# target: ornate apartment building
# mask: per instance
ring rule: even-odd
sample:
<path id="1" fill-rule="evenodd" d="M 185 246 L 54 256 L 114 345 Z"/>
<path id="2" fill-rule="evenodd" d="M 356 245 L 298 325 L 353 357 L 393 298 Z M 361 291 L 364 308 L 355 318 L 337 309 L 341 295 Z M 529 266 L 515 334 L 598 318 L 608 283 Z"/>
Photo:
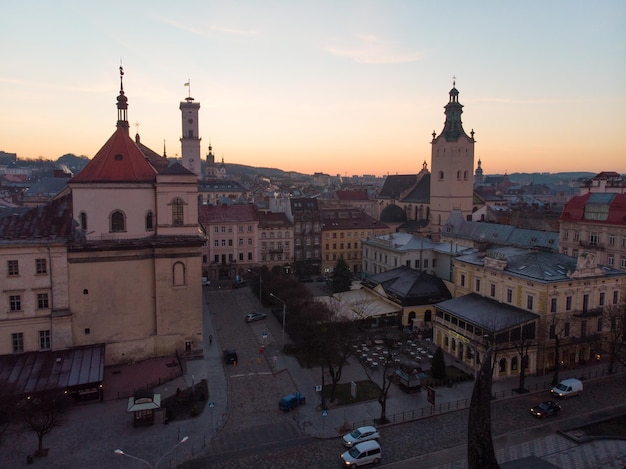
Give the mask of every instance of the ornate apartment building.
<path id="1" fill-rule="evenodd" d="M 604 353 L 607 337 L 614 326 L 604 313 L 614 308 L 622 307 L 626 301 L 626 272 L 597 264 L 594 253 L 582 253 L 577 259 L 558 253 L 508 247 L 503 247 L 458 257 L 454 261 L 455 298 L 435 305 L 437 310 L 434 327 L 434 341 L 446 351 L 471 368 L 477 369 L 487 347 L 494 344 L 498 350 L 494 378 L 517 375 L 521 365 L 520 344 L 526 342 L 527 374 L 544 374 L 552 370 L 557 360 L 565 366 L 592 359 L 598 354 Z M 560 344 L 558 356 L 554 345 L 558 338 Z"/>
<path id="2" fill-rule="evenodd" d="M 560 219 L 560 249 L 562 253 L 576 257 L 583 252 L 594 252 L 599 263 L 612 267 L 626 270 L 626 194 L 611 192 L 589 192 L 584 195 L 576 196 L 571 199 L 565 204 Z"/>

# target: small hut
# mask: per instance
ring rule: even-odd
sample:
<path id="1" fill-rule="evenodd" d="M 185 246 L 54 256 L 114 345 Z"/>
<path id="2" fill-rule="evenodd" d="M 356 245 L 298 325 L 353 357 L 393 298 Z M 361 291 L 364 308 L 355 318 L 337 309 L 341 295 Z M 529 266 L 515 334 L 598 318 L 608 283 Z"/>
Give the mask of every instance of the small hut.
<path id="1" fill-rule="evenodd" d="M 135 392 L 134 396 L 129 398 L 127 412 L 133 412 L 133 425 L 138 426 L 153 425 L 155 418 L 155 411 L 161 408 L 161 394 L 155 394 L 148 390 L 142 390 Z"/>

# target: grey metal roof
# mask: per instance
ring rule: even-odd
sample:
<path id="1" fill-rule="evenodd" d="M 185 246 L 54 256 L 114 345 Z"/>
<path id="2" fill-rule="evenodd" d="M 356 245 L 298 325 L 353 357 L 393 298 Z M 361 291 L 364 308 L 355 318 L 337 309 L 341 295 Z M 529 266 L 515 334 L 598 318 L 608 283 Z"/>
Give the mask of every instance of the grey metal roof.
<path id="1" fill-rule="evenodd" d="M 418 271 L 405 266 L 401 266 L 366 278 L 363 283 L 371 289 L 380 284 L 389 297 L 391 299 L 399 304 L 406 305 L 431 304 L 451 297 L 452 296 L 442 280 L 435 276 L 422 271 Z"/>
<path id="2" fill-rule="evenodd" d="M 500 247 L 489 250 L 466 255 L 455 258 L 455 262 L 464 262 L 476 265 L 484 265 L 486 256 L 507 261 L 503 271 L 510 275 L 544 283 L 559 282 L 570 280 L 570 274 L 576 271 L 578 259 L 562 254 L 553 252 L 533 251 L 527 249 L 512 247 Z M 600 276 L 626 276 L 626 272 L 606 266 L 598 266 L 601 272 Z"/>
<path id="3" fill-rule="evenodd" d="M 448 313 L 473 325 L 478 326 L 487 331 L 494 333 L 512 328 L 534 320 L 539 319 L 539 315 L 518 308 L 508 304 L 501 303 L 492 299 L 484 297 L 473 293 L 435 304 L 435 308 L 444 312 Z"/>
<path id="4" fill-rule="evenodd" d="M 64 390 L 71 388 L 91 387 L 103 383 L 104 367 L 105 343 L 62 350 L 43 352 L 30 352 L 18 354 L 0 355 L 0 396 L 18 396 L 35 393 L 56 390 Z"/>

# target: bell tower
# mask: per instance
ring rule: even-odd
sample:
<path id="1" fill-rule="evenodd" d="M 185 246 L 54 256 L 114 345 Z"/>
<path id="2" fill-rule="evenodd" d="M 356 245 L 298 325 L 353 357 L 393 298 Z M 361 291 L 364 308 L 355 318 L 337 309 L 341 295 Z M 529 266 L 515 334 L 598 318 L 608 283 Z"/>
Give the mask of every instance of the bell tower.
<path id="1" fill-rule="evenodd" d="M 195 102 L 189 90 L 189 95 L 184 102 L 180 102 L 180 106 L 182 122 L 181 152 L 182 158 L 182 165 L 187 169 L 196 174 L 200 179 L 201 175 L 201 156 L 198 117 L 200 104 Z M 190 86 L 188 81 L 184 86 Z"/>
<path id="2" fill-rule="evenodd" d="M 446 117 L 444 128 L 438 136 L 433 130 L 431 145 L 430 213 L 433 238 L 437 238 L 450 213 L 454 210 L 460 210 L 466 220 L 471 215 L 473 206 L 474 150 L 475 139 L 473 130 L 467 135 L 463 128 L 461 118 L 463 108 L 458 99 L 459 93 L 453 80 L 453 87 L 449 93 L 449 101 L 444 108 Z"/>

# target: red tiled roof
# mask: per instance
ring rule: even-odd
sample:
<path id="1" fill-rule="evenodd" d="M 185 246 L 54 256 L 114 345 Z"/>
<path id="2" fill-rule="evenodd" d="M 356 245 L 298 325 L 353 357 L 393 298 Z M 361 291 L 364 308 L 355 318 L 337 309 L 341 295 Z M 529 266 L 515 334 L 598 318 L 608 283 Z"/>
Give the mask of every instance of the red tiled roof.
<path id="1" fill-rule="evenodd" d="M 93 158 L 78 175 L 70 179 L 69 183 L 123 182 L 151 182 L 156 180 L 156 170 L 149 162 L 134 141 L 129 136 L 126 128 L 117 128 L 115 132 Z"/>
<path id="2" fill-rule="evenodd" d="M 368 192 L 364 190 L 355 190 L 353 191 L 335 191 L 336 196 L 340 200 L 362 200 L 366 201 L 369 200 Z"/>
<path id="3" fill-rule="evenodd" d="M 72 214 L 72 199 L 71 194 L 67 194 L 44 205 L 27 209 L 23 208 L 14 210 L 8 209 L 0 210 L 0 242 L 15 240 L 48 240 L 71 239 L 74 230 Z"/>
<path id="4" fill-rule="evenodd" d="M 249 222 L 258 221 L 258 216 L 256 208 L 253 204 L 247 204 L 245 205 L 230 205 L 208 206 L 200 206 L 198 210 L 199 222 L 203 224 Z"/>
<path id="5" fill-rule="evenodd" d="M 560 216 L 560 220 L 574 221 L 585 220 L 585 209 L 587 204 L 591 203 L 590 198 L 593 200 L 598 198 L 599 193 L 590 193 L 580 196 L 575 196 L 566 203 Z M 626 194 L 612 194 L 608 193 L 602 195 L 609 198 L 609 210 L 606 220 L 588 220 L 596 223 L 601 223 L 621 225 L 626 225 Z"/>

